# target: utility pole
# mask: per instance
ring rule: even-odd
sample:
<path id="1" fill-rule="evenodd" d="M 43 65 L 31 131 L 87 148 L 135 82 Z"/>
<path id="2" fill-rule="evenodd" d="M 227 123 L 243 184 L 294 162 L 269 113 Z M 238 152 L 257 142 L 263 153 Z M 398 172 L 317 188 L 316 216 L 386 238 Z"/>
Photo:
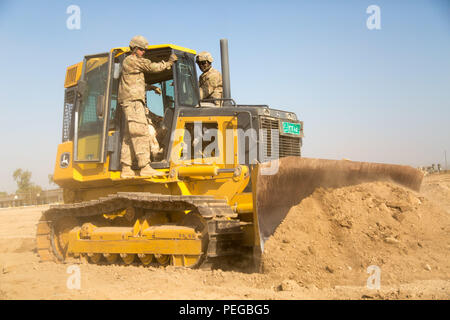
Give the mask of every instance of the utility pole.
<path id="1" fill-rule="evenodd" d="M 446 172 L 448 169 L 447 165 L 447 161 L 446 150 L 444 150 L 445 164 L 445 168 Z"/>

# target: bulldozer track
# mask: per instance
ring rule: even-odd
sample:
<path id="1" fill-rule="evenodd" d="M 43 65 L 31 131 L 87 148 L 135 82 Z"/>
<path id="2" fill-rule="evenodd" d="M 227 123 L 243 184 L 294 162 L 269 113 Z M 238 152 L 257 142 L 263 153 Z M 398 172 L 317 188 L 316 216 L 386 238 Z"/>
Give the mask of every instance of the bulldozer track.
<path id="1" fill-rule="evenodd" d="M 236 215 L 225 199 L 218 199 L 211 196 L 185 195 L 180 196 L 156 194 L 141 192 L 121 192 L 94 200 L 69 204 L 54 205 L 44 212 L 37 226 L 36 239 L 38 253 L 42 261 L 65 262 L 65 257 L 56 247 L 54 241 L 54 223 L 64 217 L 79 218 L 100 216 L 112 213 L 132 207 L 142 209 L 158 211 L 193 211 L 201 215 L 207 223 L 208 241 L 208 248 L 205 254 L 205 259 L 202 264 L 207 265 L 215 258 L 230 255 L 236 255 L 242 235 L 241 224 Z"/>

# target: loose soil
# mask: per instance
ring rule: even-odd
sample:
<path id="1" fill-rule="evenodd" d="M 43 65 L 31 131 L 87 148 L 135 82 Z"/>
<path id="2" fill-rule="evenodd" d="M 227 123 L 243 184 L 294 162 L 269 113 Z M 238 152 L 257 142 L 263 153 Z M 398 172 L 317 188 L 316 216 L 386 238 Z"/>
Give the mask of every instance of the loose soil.
<path id="1" fill-rule="evenodd" d="M 193 270 L 173 267 L 159 268 L 138 266 L 79 264 L 81 279 L 81 289 L 68 289 L 67 282 L 71 274 L 67 273 L 70 264 L 59 264 L 48 262 L 40 262 L 36 252 L 34 236 L 37 222 L 46 206 L 0 209 L 0 299 L 450 299 L 450 261 L 448 257 L 450 246 L 450 174 L 434 174 L 425 177 L 421 191 L 417 193 L 388 182 L 369 183 L 336 189 L 318 189 L 310 196 L 292 208 L 273 236 L 265 243 L 262 272 L 258 273 L 249 273 L 235 267 L 232 271 L 216 270 Z M 380 273 L 380 289 L 367 289 L 368 266 L 376 266 Z"/>

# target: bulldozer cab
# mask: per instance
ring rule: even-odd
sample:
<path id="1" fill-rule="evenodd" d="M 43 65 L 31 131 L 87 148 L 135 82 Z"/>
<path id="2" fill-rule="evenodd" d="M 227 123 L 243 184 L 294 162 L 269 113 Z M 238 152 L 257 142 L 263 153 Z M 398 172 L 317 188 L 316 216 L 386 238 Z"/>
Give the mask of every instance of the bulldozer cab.
<path id="1" fill-rule="evenodd" d="M 76 88 L 76 100 L 73 117 L 74 162 L 86 163 L 105 163 L 109 153 L 109 171 L 120 171 L 120 155 L 122 136 L 124 125 L 122 114 L 117 102 L 122 63 L 130 52 L 129 48 L 116 48 L 107 53 L 85 56 L 81 76 Z M 145 75 L 147 89 L 146 104 L 156 120 L 155 126 L 159 134 L 157 139 L 164 151 L 161 161 L 152 165 L 159 168 L 168 167 L 168 156 L 170 152 L 170 133 L 175 120 L 174 118 L 176 107 L 196 107 L 199 102 L 199 95 L 196 71 L 194 60 L 196 51 L 171 45 L 159 45 L 157 46 L 149 46 L 145 56 L 153 62 L 166 61 L 172 53 L 177 54 L 178 60 L 171 69 L 158 73 Z M 155 86 L 161 90 L 161 96 L 155 92 Z"/>

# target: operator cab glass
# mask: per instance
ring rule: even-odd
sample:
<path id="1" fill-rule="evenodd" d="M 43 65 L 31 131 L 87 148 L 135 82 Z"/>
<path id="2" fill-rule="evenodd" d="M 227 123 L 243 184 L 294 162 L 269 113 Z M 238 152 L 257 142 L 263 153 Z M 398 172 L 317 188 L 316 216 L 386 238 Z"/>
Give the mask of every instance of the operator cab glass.
<path id="1" fill-rule="evenodd" d="M 86 84 L 86 89 L 82 92 L 81 99 L 75 111 L 75 161 L 92 162 L 102 162 L 104 153 L 103 149 L 105 128 L 104 124 L 105 116 L 104 112 L 106 100 L 106 93 L 108 85 L 109 69 L 109 53 L 85 57 L 83 80 Z"/>
<path id="2" fill-rule="evenodd" d="M 195 68 L 194 64 L 193 59 L 188 59 L 187 54 L 179 57 L 178 63 L 176 65 L 176 70 L 178 82 L 178 95 L 179 101 L 178 101 L 181 106 L 185 106 L 194 107 L 198 105 L 199 101 L 199 93 L 197 87 L 197 82 Z"/>

